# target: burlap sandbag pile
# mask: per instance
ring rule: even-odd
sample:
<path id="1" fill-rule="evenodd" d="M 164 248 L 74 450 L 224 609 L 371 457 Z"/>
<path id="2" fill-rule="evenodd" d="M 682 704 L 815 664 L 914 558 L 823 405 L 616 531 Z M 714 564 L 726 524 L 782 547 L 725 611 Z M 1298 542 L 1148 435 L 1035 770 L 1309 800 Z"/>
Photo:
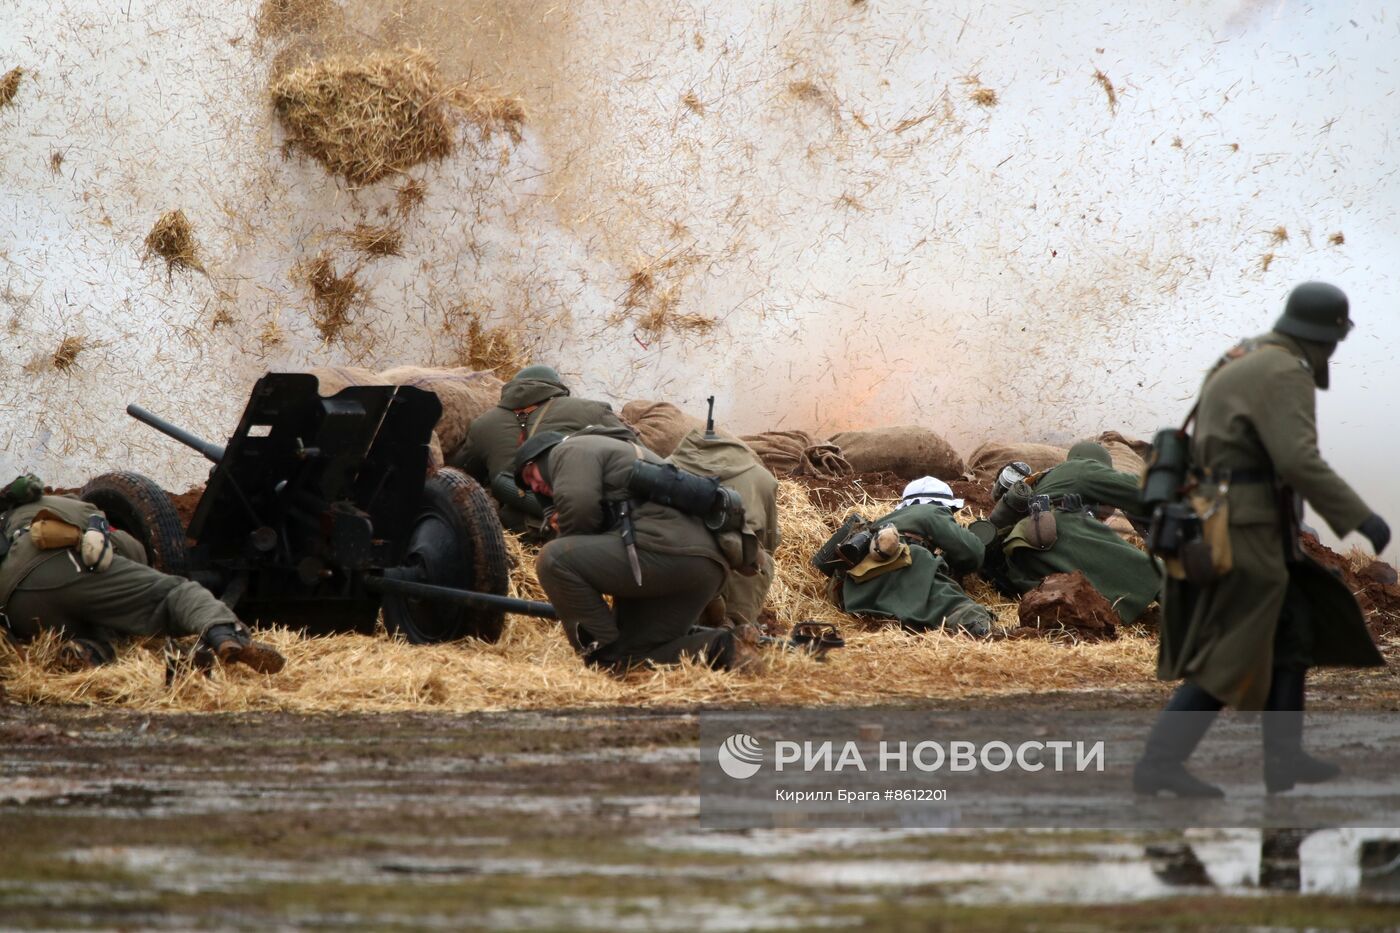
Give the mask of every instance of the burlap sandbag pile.
<path id="1" fill-rule="evenodd" d="M 1050 445 L 1024 442 L 1014 443 L 999 441 L 989 441 L 978 447 L 967 460 L 967 469 L 974 478 L 984 481 L 991 481 L 1006 464 L 1015 461 L 1022 461 L 1028 464 L 1034 473 L 1048 469 L 1064 461 L 1069 448 Z"/>
<path id="2" fill-rule="evenodd" d="M 622 408 L 621 417 L 637 434 L 644 446 L 663 457 L 669 457 L 686 434 L 697 429 L 703 431 L 705 427 L 704 421 L 686 414 L 669 402 L 636 400 L 626 403 Z"/>
<path id="3" fill-rule="evenodd" d="M 834 442 L 821 440 L 804 431 L 773 431 L 760 434 L 742 436 L 743 440 L 763 462 L 764 466 L 776 476 L 810 476 L 829 479 L 853 473 L 853 467 L 842 455 L 840 448 Z"/>
<path id="4" fill-rule="evenodd" d="M 411 366 L 402 366 L 382 371 L 378 376 L 392 384 L 412 386 L 433 392 L 438 395 L 443 411 L 436 428 L 444 456 L 450 463 L 466 439 L 470 424 L 478 417 L 498 404 L 504 383 L 493 373 L 485 371 L 474 371 L 464 367 L 445 369 L 433 369 Z"/>
<path id="5" fill-rule="evenodd" d="M 474 371 L 466 368 L 436 369 L 411 366 L 400 366 L 378 372 L 360 367 L 318 367 L 308 371 L 319 380 L 319 391 L 322 396 L 331 396 L 350 385 L 409 385 L 437 394 L 442 407 L 442 413 L 432 437 L 429 453 L 429 469 L 435 470 L 452 458 L 465 440 L 469 426 L 474 419 L 498 403 L 503 382 L 492 373 Z"/>
<path id="6" fill-rule="evenodd" d="M 858 473 L 891 472 L 908 481 L 929 475 L 946 480 L 962 477 L 966 468 L 962 458 L 942 437 L 927 428 L 906 425 L 840 432 L 830 439 L 840 448 L 842 455 Z"/>
<path id="7" fill-rule="evenodd" d="M 1103 446 L 1109 453 L 1115 469 L 1140 476 L 1145 466 L 1145 458 L 1152 447 L 1148 442 L 1131 439 L 1116 431 L 1106 431 L 1093 439 Z"/>

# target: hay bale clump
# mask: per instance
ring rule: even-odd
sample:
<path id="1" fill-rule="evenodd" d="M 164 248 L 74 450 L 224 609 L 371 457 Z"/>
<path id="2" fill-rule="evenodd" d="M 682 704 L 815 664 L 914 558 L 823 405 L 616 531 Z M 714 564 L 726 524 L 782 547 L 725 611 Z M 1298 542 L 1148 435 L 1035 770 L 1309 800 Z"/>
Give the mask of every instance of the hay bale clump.
<path id="1" fill-rule="evenodd" d="M 439 160 L 453 153 L 456 143 L 449 91 L 440 78 L 435 61 L 419 49 L 401 49 L 364 55 L 335 55 L 288 70 L 274 81 L 270 89 L 273 107 L 286 133 L 288 145 L 308 155 L 354 186 L 367 185 L 427 161 Z"/>
<path id="2" fill-rule="evenodd" d="M 426 184 L 422 180 L 415 178 L 407 178 L 396 191 L 395 197 L 397 214 L 402 218 L 406 218 L 415 210 L 425 202 L 427 190 Z"/>
<path id="3" fill-rule="evenodd" d="M 172 275 L 176 268 L 191 269 L 201 272 L 206 271 L 198 255 L 199 250 L 189 221 L 181 208 L 164 213 L 160 216 L 144 241 L 145 251 L 143 262 L 155 256 L 166 261 L 168 275 Z"/>
<path id="4" fill-rule="evenodd" d="M 451 91 L 451 100 L 488 139 L 496 132 L 504 132 L 514 143 L 519 144 L 523 139 L 522 129 L 526 121 L 526 113 L 523 102 L 517 98 L 463 86 L 459 86 Z"/>
<path id="5" fill-rule="evenodd" d="M 311 32 L 339 12 L 333 0 L 263 0 L 255 19 L 255 32 L 258 37 L 264 39 L 295 33 Z"/>
<path id="6" fill-rule="evenodd" d="M 54 369 L 66 372 L 74 365 L 78 356 L 88 345 L 87 338 L 77 335 L 65 337 L 61 342 L 52 357 L 52 365 Z"/>
<path id="7" fill-rule="evenodd" d="M 392 226 L 385 226 L 362 223 L 357 223 L 352 229 L 344 234 L 346 240 L 357 250 L 365 255 L 375 257 L 402 256 L 403 234 L 399 228 Z"/>
<path id="8" fill-rule="evenodd" d="M 983 107 L 992 107 L 997 105 L 999 101 L 997 92 L 990 88 L 980 87 L 971 92 L 970 97 L 973 103 Z"/>
<path id="9" fill-rule="evenodd" d="M 506 325 L 488 326 L 481 312 L 467 309 L 463 304 L 448 310 L 445 316 L 445 328 L 455 341 L 453 356 L 458 366 L 471 370 L 511 374 L 528 365 L 530 354 L 528 349 L 522 345 L 520 329 Z"/>
<path id="10" fill-rule="evenodd" d="M 16 67 L 6 72 L 0 79 L 0 107 L 4 107 L 12 103 L 17 94 L 20 82 L 24 72 L 22 68 Z"/>
<path id="11" fill-rule="evenodd" d="M 313 320 L 324 341 L 328 343 L 334 340 L 350 321 L 351 312 L 364 301 L 364 292 L 356 277 L 356 268 L 342 275 L 338 274 L 330 254 L 322 253 L 313 259 L 300 265 L 297 270 L 311 290 L 314 307 Z"/>

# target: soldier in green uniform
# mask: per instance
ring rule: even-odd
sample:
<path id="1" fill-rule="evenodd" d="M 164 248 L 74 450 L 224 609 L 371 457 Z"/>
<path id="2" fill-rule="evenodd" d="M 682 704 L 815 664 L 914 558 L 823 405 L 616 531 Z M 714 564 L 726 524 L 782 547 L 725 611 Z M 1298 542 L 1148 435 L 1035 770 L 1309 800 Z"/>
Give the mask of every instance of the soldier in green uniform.
<path id="1" fill-rule="evenodd" d="M 976 571 L 983 561 L 983 543 L 955 520 L 953 512 L 963 505 L 946 483 L 931 476 L 909 482 L 896 509 L 876 520 L 874 526 L 894 525 L 904 545 L 894 559 L 882 564 L 871 560 L 868 567 L 858 565 L 845 572 L 839 586 L 839 604 L 847 613 L 896 618 L 907 630 L 920 631 L 942 628 L 950 632 L 962 631 L 978 637 L 991 633 L 992 612 L 969 597 L 952 575 Z"/>
<path id="2" fill-rule="evenodd" d="M 111 530 L 103 513 L 91 504 L 72 497 L 42 495 L 42 485 L 32 477 L 23 477 L 10 484 L 1 503 L 0 530 L 9 546 L 0 565 L 0 609 L 12 636 L 24 641 L 46 630 L 61 630 L 69 639 L 64 649 L 66 663 L 88 667 L 114 658 L 113 642 L 123 637 L 161 635 L 197 635 L 223 663 L 242 663 L 264 673 L 274 673 L 282 669 L 285 659 L 271 647 L 252 640 L 247 628 L 228 607 L 196 582 L 161 572 L 144 564 L 144 552 L 132 537 Z"/>
<path id="3" fill-rule="evenodd" d="M 1106 449 L 1094 442 L 1082 442 L 1071 447 L 1066 462 L 1012 485 L 999 499 L 990 519 L 1001 529 L 999 540 L 1005 562 L 1005 577 L 1018 592 L 1029 592 L 1051 574 L 1081 571 L 1099 593 L 1109 601 L 1125 623 L 1137 619 L 1161 591 L 1161 568 L 1152 557 L 1130 544 L 1106 525 L 1098 516 L 1119 508 L 1131 517 L 1141 510 L 1139 478 L 1114 469 Z M 1049 510 L 1040 529 L 1029 514 L 1038 501 Z"/>
<path id="4" fill-rule="evenodd" d="M 1183 765 L 1222 706 L 1271 711 L 1264 716 L 1265 786 L 1272 793 L 1334 778 L 1339 769 L 1302 752 L 1302 716 L 1306 670 L 1319 665 L 1375 666 L 1383 663 L 1366 629 L 1360 609 L 1346 585 L 1303 555 L 1296 544 L 1302 501 L 1309 503 L 1339 537 L 1359 530 L 1380 554 L 1391 537 L 1387 525 L 1330 467 L 1318 452 L 1314 393 L 1329 386 L 1328 360 L 1352 326 L 1345 293 L 1330 284 L 1309 282 L 1294 289 L 1272 331 L 1233 348 L 1206 377 L 1198 398 L 1191 455 L 1200 488 L 1225 507 L 1232 568 L 1211 582 L 1198 585 L 1167 579 L 1157 675 L 1164 680 L 1184 679 L 1154 727 L 1134 775 L 1134 788 L 1141 793 L 1169 792 L 1181 796 L 1220 796 L 1222 790 L 1191 775 Z"/>
<path id="5" fill-rule="evenodd" d="M 471 475 L 496 495 L 501 504 L 501 517 L 504 527 L 514 531 L 527 530 L 530 518 L 519 500 L 502 494 L 502 488 L 508 493 L 511 484 L 494 482 L 503 474 L 510 476 L 515 450 L 529 437 L 544 430 L 569 434 L 591 425 L 627 430 L 606 402 L 575 398 L 554 369 L 543 365 L 532 365 L 521 370 L 503 387 L 499 404 L 474 420 L 453 464 Z"/>
<path id="6" fill-rule="evenodd" d="M 589 664 L 620 672 L 644 662 L 675 663 L 684 655 L 700 657 L 713 667 L 727 669 L 735 664 L 735 642 L 731 630 L 696 626 L 700 616 L 725 583 L 729 567 L 715 539 L 701 519 L 656 502 L 631 500 L 627 484 L 634 464 L 640 457 L 657 464 L 663 461 L 644 447 L 606 436 L 538 433 L 519 448 L 514 461 L 517 481 L 552 503 L 550 522 L 558 536 L 541 548 L 535 565 L 539 579 L 556 610 L 569 641 Z"/>
<path id="7" fill-rule="evenodd" d="M 780 542 L 776 497 L 779 482 L 764 466 L 760 458 L 743 442 L 731 436 L 711 433 L 696 429 L 683 438 L 669 459 L 679 467 L 704 476 L 713 476 L 739 493 L 744 504 L 747 528 L 756 536 L 759 547 L 757 572 L 751 575 L 731 572 L 720 594 L 707 610 L 707 619 L 732 626 L 756 624 L 773 581 L 774 565 L 772 556 Z"/>

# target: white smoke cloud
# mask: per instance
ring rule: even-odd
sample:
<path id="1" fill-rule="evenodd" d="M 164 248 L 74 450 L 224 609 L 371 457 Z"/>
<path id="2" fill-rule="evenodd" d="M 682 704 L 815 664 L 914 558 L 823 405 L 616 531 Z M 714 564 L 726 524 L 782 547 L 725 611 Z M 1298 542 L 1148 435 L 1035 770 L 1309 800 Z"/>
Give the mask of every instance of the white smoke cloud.
<path id="1" fill-rule="evenodd" d="M 1373 456 L 1377 400 L 1400 388 L 1386 348 L 1395 335 L 1397 181 L 1389 137 L 1396 113 L 1388 73 L 1400 47 L 1393 15 L 1368 3 L 960 3 L 596 3 L 549 7 L 508 0 L 351 0 L 348 25 L 363 39 L 424 44 L 452 78 L 484 78 L 524 98 L 530 115 L 523 142 L 475 139 L 447 161 L 415 170 L 430 194 L 408 229 L 404 255 L 363 265 L 370 301 L 349 341 L 322 346 L 291 268 L 392 202 L 391 183 L 351 192 L 308 160 L 284 159 L 264 88 L 274 47 L 254 36 L 255 2 L 20 0 L 0 38 L 0 65 L 28 70 L 15 103 L 0 110 L 0 317 L 6 317 L 2 469 L 34 468 L 66 484 L 120 464 L 176 486 L 202 475 L 198 460 L 120 416 L 124 401 L 140 400 L 219 440 L 233 424 L 252 378 L 266 369 L 324 363 L 443 362 L 442 308 L 462 303 L 527 327 L 538 356 L 569 372 L 580 390 L 617 398 L 663 396 L 696 409 L 714 391 L 724 420 L 741 431 L 917 421 L 945 432 L 965 453 L 986 437 L 1070 438 L 1111 427 L 1142 435 L 1183 415 L 1203 368 L 1236 338 L 1266 328 L 1293 283 L 1322 277 L 1348 288 L 1362 330 L 1342 349 L 1321 412 L 1326 447 L 1367 497 L 1389 506 Z M 141 241 L 158 214 L 179 206 L 191 217 L 211 275 L 174 275 L 141 261 Z M 713 334 L 647 335 L 624 306 L 638 269 L 683 312 L 717 318 Z M 88 342 L 66 373 L 40 365 L 71 334 Z M 272 321 L 286 339 L 265 344 Z M 221 310 L 234 324 L 211 328 Z"/>

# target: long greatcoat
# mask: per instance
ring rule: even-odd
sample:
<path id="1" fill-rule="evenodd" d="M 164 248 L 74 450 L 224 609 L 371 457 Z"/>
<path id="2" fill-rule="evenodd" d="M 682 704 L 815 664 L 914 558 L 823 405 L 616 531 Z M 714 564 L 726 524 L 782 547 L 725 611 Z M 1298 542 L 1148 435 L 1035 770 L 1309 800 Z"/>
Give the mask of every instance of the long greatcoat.
<path id="1" fill-rule="evenodd" d="M 1223 364 L 1207 376 L 1201 391 L 1192 447 L 1194 464 L 1218 478 L 1224 471 L 1272 471 L 1275 482 L 1233 482 L 1227 490 L 1233 570 L 1205 587 L 1169 579 L 1165 592 L 1158 672 L 1160 679 L 1187 678 L 1231 707 L 1255 710 L 1265 706 L 1275 665 L 1377 666 L 1384 663 L 1371 640 L 1358 605 L 1345 584 L 1296 550 L 1293 504 L 1282 507 L 1278 487 L 1286 487 L 1308 502 L 1339 537 L 1353 531 L 1373 512 L 1318 452 L 1315 410 L 1317 373 L 1325 373 L 1326 357 L 1318 346 L 1273 332 L 1257 339 L 1258 348 Z M 1288 620 L 1280 639 L 1280 619 Z"/>
<path id="2" fill-rule="evenodd" d="M 895 617 L 904 627 L 916 630 L 939 628 L 947 621 L 970 611 L 969 607 L 982 608 L 964 592 L 950 574 L 969 572 L 980 568 L 984 555 L 983 545 L 970 531 L 958 524 L 948 509 L 930 504 L 915 504 L 892 512 L 878 519 L 877 524 L 892 523 L 904 535 L 917 535 L 925 544 L 910 544 L 912 562 L 909 566 L 860 582 L 847 578 L 842 585 L 842 601 L 845 612 Z M 984 617 L 990 620 L 990 612 L 984 610 Z"/>
<path id="3" fill-rule="evenodd" d="M 1082 571 L 1096 589 L 1111 603 L 1124 623 L 1134 621 L 1156 597 L 1161 590 L 1161 571 L 1157 561 L 1124 540 L 1100 520 L 1085 511 L 1055 511 L 1057 540 L 1049 550 L 1037 550 L 1024 538 L 1019 523 L 1006 537 L 1003 544 L 1007 559 L 1007 578 L 1023 593 L 1035 588 L 1047 575 Z M 1032 493 L 1057 499 L 1069 493 L 1081 496 L 1086 506 L 1109 505 L 1133 514 L 1142 511 L 1138 478 L 1087 459 L 1073 459 L 1049 470 L 1035 482 Z"/>

